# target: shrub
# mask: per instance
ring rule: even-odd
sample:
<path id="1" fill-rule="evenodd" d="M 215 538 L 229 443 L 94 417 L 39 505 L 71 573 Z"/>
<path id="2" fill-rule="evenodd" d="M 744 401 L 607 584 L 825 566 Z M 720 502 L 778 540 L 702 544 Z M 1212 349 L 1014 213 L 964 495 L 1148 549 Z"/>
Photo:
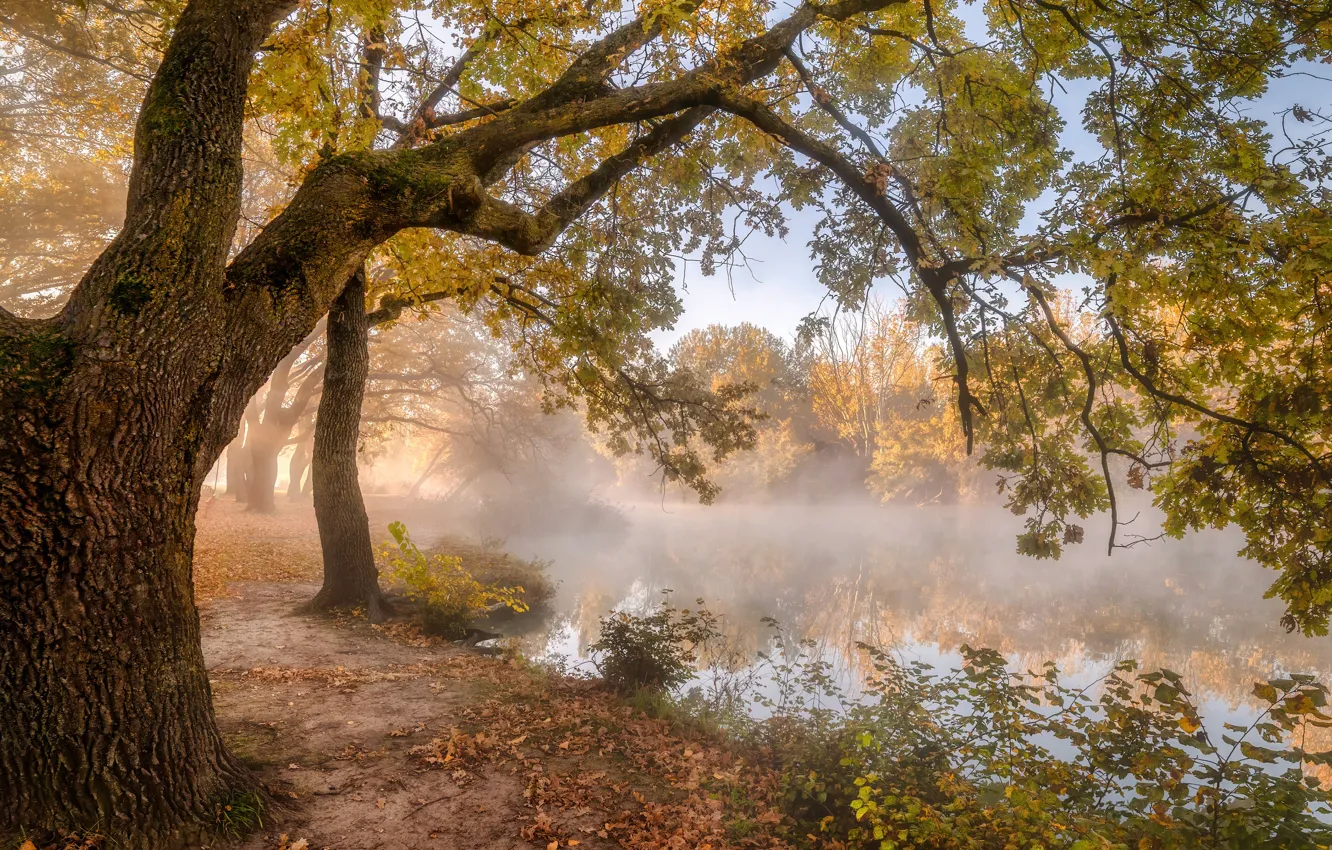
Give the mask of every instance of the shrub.
<path id="1" fill-rule="evenodd" d="M 412 541 L 404 525 L 397 521 L 388 526 L 395 543 L 386 544 L 381 550 L 382 571 L 390 580 L 403 584 L 407 598 L 421 605 L 422 626 L 428 631 L 451 639 L 464 638 L 466 628 L 476 619 L 489 613 L 496 606 L 506 607 L 517 612 L 527 611 L 527 604 L 521 599 L 522 586 L 500 586 L 482 583 L 464 568 L 460 558 L 435 554 L 427 557 Z"/>
<path id="2" fill-rule="evenodd" d="M 720 636 L 717 618 L 705 609 L 676 609 L 666 601 L 649 615 L 636 615 L 625 612 L 613 612 L 600 620 L 600 638 L 588 647 L 593 663 L 605 682 L 621 692 L 630 693 L 636 690 L 670 691 L 688 682 L 694 674 L 699 649 Z"/>
<path id="3" fill-rule="evenodd" d="M 556 587 L 547 574 L 548 563 L 537 560 L 524 560 L 502 551 L 500 541 L 483 541 L 480 545 L 452 536 L 437 540 L 426 554 L 432 557 L 436 555 L 459 558 L 464 569 L 483 584 L 516 588 L 519 596 L 529 609 L 539 609 L 555 595 Z"/>
<path id="4" fill-rule="evenodd" d="M 1135 662 L 1122 662 L 1092 688 L 1063 686 L 1053 663 L 1027 675 L 1012 674 L 999 652 L 963 647 L 963 667 L 938 674 L 924 663 L 905 664 L 864 645 L 874 668 L 865 693 L 829 724 L 805 723 L 785 753 L 793 813 L 835 840 L 884 848 L 1058 847 L 1063 848 L 1316 848 L 1332 842 L 1328 793 L 1302 771 L 1303 764 L 1326 764 L 1330 757 L 1289 745 L 1305 722 L 1325 726 L 1326 689 L 1303 676 L 1257 685 L 1253 692 L 1269 706 L 1249 727 L 1227 725 L 1220 744 L 1212 741 L 1178 674 L 1166 670 L 1138 675 Z"/>

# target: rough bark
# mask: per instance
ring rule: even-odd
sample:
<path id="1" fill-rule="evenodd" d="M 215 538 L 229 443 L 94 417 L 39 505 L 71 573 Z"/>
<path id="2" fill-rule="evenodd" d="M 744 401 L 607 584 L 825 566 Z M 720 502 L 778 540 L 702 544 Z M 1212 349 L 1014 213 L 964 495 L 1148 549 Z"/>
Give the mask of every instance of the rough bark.
<path id="1" fill-rule="evenodd" d="M 0 559 L 0 835 L 64 828 L 110 832 L 125 848 L 173 848 L 197 842 L 221 806 L 257 789 L 255 781 L 227 752 L 217 731 L 192 594 L 194 519 L 206 473 L 237 430 L 243 403 L 263 379 L 254 370 L 272 366 L 274 341 L 248 354 L 251 365 L 222 374 L 218 369 L 229 347 L 222 281 L 239 205 L 241 123 L 250 63 L 279 7 L 203 0 L 186 7 L 141 111 L 125 227 L 89 271 L 59 316 L 39 321 L 0 320 Z"/>
<path id="2" fill-rule="evenodd" d="M 324 576 L 322 588 L 309 605 L 315 609 L 365 606 L 371 622 L 381 622 L 391 611 L 379 586 L 366 510 L 359 486 L 357 451 L 363 397 L 369 366 L 364 272 L 356 271 L 330 311 L 328 323 L 328 352 L 324 387 L 317 414 L 312 462 L 313 497 L 323 556 Z"/>

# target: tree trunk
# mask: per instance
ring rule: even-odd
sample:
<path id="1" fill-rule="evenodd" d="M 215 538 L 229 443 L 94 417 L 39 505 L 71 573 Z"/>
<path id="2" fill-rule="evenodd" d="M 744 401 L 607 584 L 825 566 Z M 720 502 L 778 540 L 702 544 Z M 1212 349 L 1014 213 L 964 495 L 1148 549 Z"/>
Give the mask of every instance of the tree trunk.
<path id="1" fill-rule="evenodd" d="M 248 452 L 247 501 L 248 510 L 263 513 L 272 513 L 276 511 L 275 493 L 281 447 L 286 435 L 265 422 L 261 427 L 251 429 Z"/>
<path id="2" fill-rule="evenodd" d="M 286 493 L 289 500 L 295 502 L 303 501 L 307 492 L 303 482 L 309 463 L 309 450 L 308 441 L 302 437 L 294 446 L 292 455 L 289 465 L 289 480 Z"/>
<path id="3" fill-rule="evenodd" d="M 313 497 L 323 556 L 324 579 L 322 588 L 310 604 L 311 609 L 364 606 L 372 623 L 382 621 L 391 611 L 378 584 L 378 573 L 374 560 L 367 515 L 358 480 L 357 453 L 361 412 L 368 367 L 368 324 L 365 312 L 365 282 L 363 269 L 356 272 L 329 312 L 327 366 L 316 421 L 312 463 Z"/>
<path id="4" fill-rule="evenodd" d="M 214 724 L 211 694 L 199 640 L 199 622 L 192 598 L 192 553 L 198 489 L 191 455 L 167 438 L 141 435 L 146 454 L 129 463 L 108 445 L 89 441 L 73 446 L 47 424 L 34 439 L 6 440 L 0 454 L 0 542 L 6 569 L 0 588 L 0 620 L 6 632 L 0 665 L 0 836 L 11 826 L 42 829 L 91 827 L 114 834 L 129 829 L 149 847 L 177 846 L 198 840 L 197 825 L 214 821 L 218 807 L 256 789 L 254 779 L 227 753 Z M 62 481 L 43 481 L 53 465 L 44 463 L 63 447 L 74 450 Z M 37 427 L 45 411 L 33 411 L 26 424 Z M 196 824 L 195 833 L 178 831 L 179 824 Z"/>
<path id="5" fill-rule="evenodd" d="M 145 100 L 123 228 L 80 283 L 58 317 L 19 321 L 0 310 L 0 797 L 0 837 L 58 829 L 99 831 L 127 850 L 197 846 L 222 807 L 258 790 L 257 781 L 227 752 L 216 726 L 192 588 L 194 521 L 201 486 L 224 446 L 236 433 L 244 403 L 295 333 L 259 333 L 231 320 L 222 284 L 240 196 L 240 139 L 249 67 L 277 9 L 208 2 L 192 2 L 182 15 Z M 236 329 L 245 329 L 247 346 L 236 345 Z"/>
<path id="6" fill-rule="evenodd" d="M 299 386 L 291 403 L 287 405 L 287 396 L 292 384 L 295 363 L 309 348 L 322 331 L 315 331 L 283 358 L 271 375 L 263 402 L 259 403 L 257 397 L 247 409 L 247 501 L 250 510 L 265 513 L 276 512 L 275 494 L 279 456 L 315 394 L 321 386 L 324 367 L 321 355 L 309 360 L 299 370 Z"/>
<path id="7" fill-rule="evenodd" d="M 235 501 L 244 503 L 246 497 L 247 477 L 246 471 L 247 461 L 247 455 L 242 436 L 239 436 L 229 444 L 225 452 L 226 494 L 232 496 Z"/>

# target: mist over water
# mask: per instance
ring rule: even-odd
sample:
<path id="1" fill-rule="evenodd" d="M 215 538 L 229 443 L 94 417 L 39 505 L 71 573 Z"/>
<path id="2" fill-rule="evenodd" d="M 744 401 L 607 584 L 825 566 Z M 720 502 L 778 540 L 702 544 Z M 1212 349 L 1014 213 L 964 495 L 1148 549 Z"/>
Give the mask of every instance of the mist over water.
<path id="1" fill-rule="evenodd" d="M 844 684 L 853 688 L 863 667 L 855 645 L 860 640 L 937 665 L 952 665 L 962 644 L 997 648 L 1017 668 L 1037 669 L 1047 660 L 1056 662 L 1070 683 L 1095 680 L 1119 659 L 1138 659 L 1144 668 L 1168 668 L 1179 672 L 1214 720 L 1246 721 L 1253 682 L 1292 672 L 1314 673 L 1325 680 L 1332 669 L 1332 640 L 1286 634 L 1279 624 L 1282 604 L 1262 598 L 1273 575 L 1235 554 L 1243 542 L 1232 532 L 1207 532 L 1138 546 L 1107 557 L 1093 520 L 1084 544 L 1068 547 L 1059 561 L 1038 561 L 1014 552 L 1021 520 L 994 506 L 888 507 L 862 504 L 781 505 L 727 504 L 709 507 L 639 503 L 624 508 L 628 523 L 623 529 L 509 535 L 503 544 L 512 554 L 545 560 L 559 587 L 550 619 L 522 638 L 528 655 L 562 655 L 577 663 L 597 636 L 597 619 L 611 609 L 648 610 L 670 588 L 674 605 L 691 608 L 701 596 L 709 609 L 723 616 L 728 637 L 752 656 L 769 648 L 771 633 L 759 620 L 772 616 L 798 637 L 812 639 L 835 665 Z"/>

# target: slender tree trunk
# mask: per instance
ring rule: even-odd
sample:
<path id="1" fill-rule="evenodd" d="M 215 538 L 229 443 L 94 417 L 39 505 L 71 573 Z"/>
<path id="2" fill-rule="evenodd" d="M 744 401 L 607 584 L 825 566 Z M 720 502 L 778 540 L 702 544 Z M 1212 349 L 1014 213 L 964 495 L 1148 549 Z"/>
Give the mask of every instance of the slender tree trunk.
<path id="1" fill-rule="evenodd" d="M 301 439 L 294 446 L 292 455 L 289 465 L 289 479 L 286 493 L 289 500 L 295 502 L 304 500 L 306 492 L 303 482 L 309 463 L 309 445 L 307 440 Z"/>
<path id="2" fill-rule="evenodd" d="M 297 360 L 323 331 L 316 331 L 285 357 L 271 375 L 263 404 L 253 402 L 247 410 L 247 452 L 248 456 L 247 501 L 250 510 L 265 513 L 276 512 L 275 492 L 278 475 L 279 456 L 308 405 L 322 384 L 323 362 L 311 368 L 308 361 L 301 370 L 299 387 L 290 405 L 287 400 Z"/>
<path id="3" fill-rule="evenodd" d="M 245 452 L 242 438 L 238 437 L 227 448 L 225 454 L 226 485 L 225 492 L 239 502 L 244 502 L 246 488 L 245 459 Z"/>
<path id="4" fill-rule="evenodd" d="M 249 460 L 248 443 L 252 429 L 251 422 L 251 405 L 247 406 L 246 414 L 241 421 L 237 435 L 228 446 L 226 452 L 226 470 L 227 482 L 226 493 L 239 503 L 244 503 L 248 496 Z"/>
<path id="5" fill-rule="evenodd" d="M 365 605 L 371 622 L 382 621 L 391 611 L 379 586 L 365 507 L 358 481 L 357 452 L 363 396 L 368 370 L 368 324 L 365 312 L 365 282 L 363 270 L 357 270 L 329 312 L 327 368 L 316 420 L 312 465 L 313 496 L 323 555 L 324 579 L 322 588 L 309 605 L 315 609 Z"/>
<path id="6" fill-rule="evenodd" d="M 421 488 L 426 481 L 433 476 L 436 466 L 448 447 L 448 442 L 442 442 L 440 446 L 437 450 L 431 457 L 425 466 L 424 470 L 414 483 L 407 494 L 409 498 L 417 498 Z"/>

